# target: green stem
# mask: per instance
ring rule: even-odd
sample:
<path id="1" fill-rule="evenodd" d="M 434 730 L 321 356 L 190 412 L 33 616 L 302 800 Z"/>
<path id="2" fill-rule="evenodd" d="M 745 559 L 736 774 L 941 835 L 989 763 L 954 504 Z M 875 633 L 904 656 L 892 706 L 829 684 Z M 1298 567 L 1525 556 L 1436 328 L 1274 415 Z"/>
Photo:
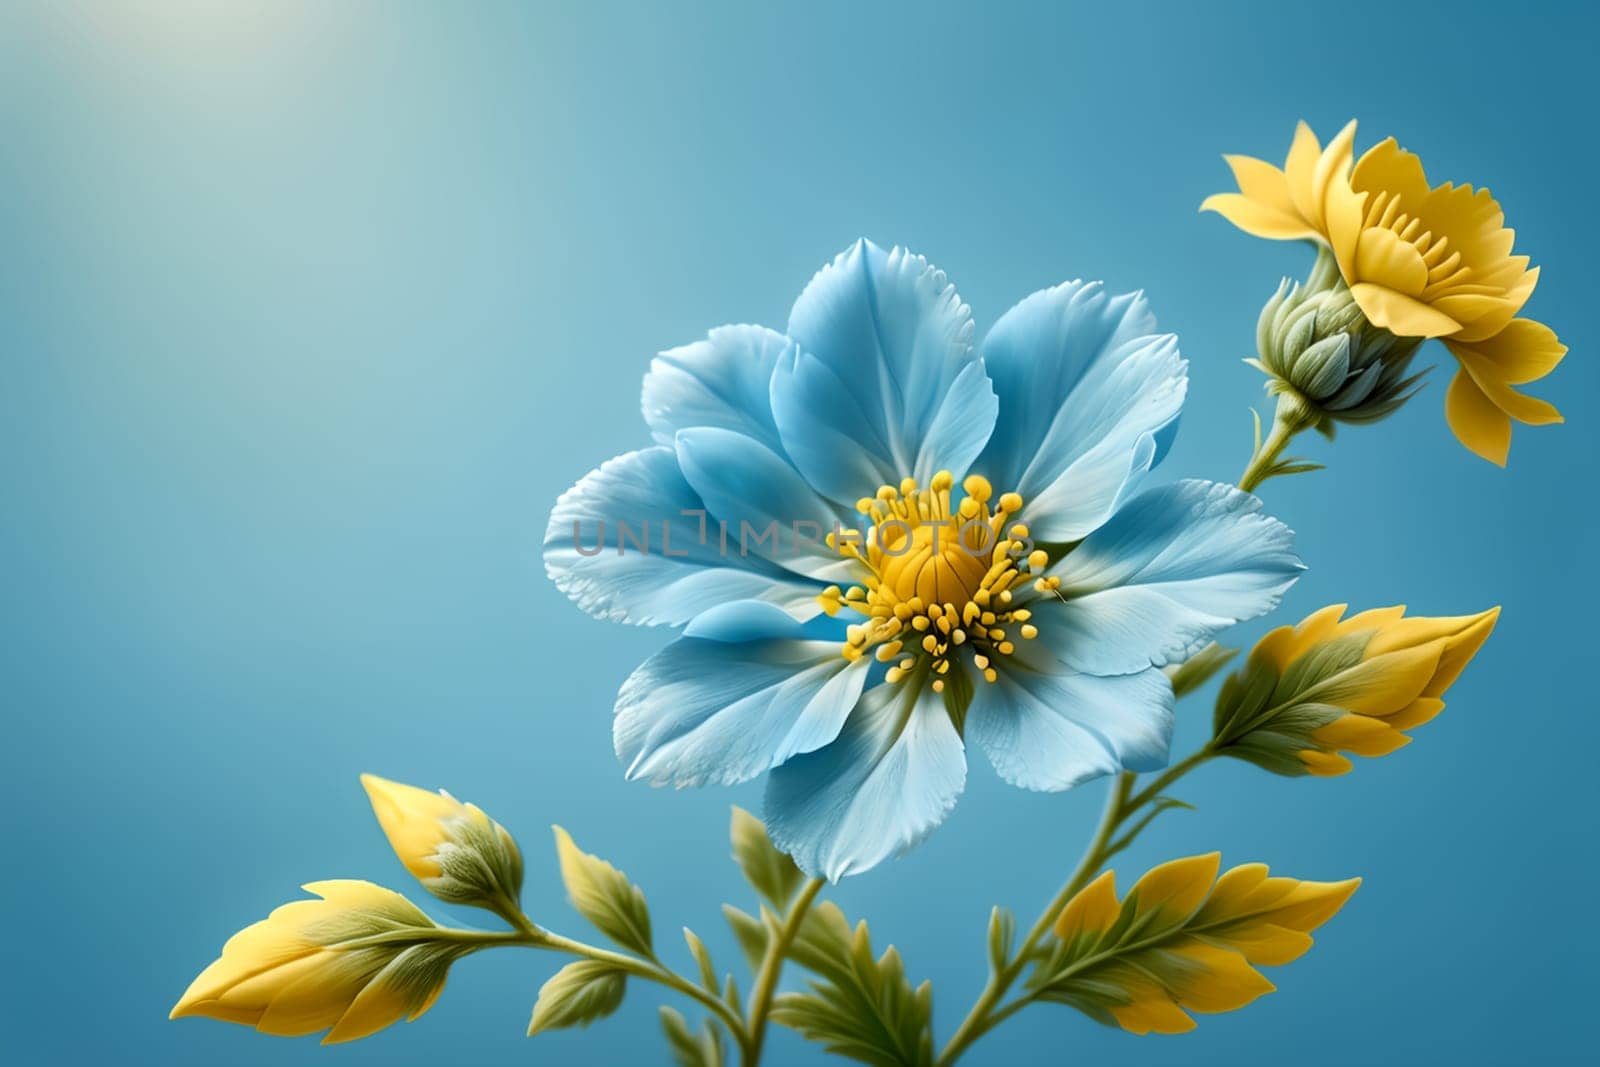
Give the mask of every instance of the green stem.
<path id="1" fill-rule="evenodd" d="M 758 1065 L 762 1052 L 769 1012 L 788 951 L 799 931 L 805 917 L 815 899 L 826 883 L 824 879 L 814 878 L 808 881 L 791 907 L 781 927 L 768 945 L 749 1003 L 741 1061 L 747 1067 Z"/>
<path id="2" fill-rule="evenodd" d="M 519 942 L 537 947 L 554 949 L 610 965 L 628 974 L 658 983 L 700 1003 L 720 1019 L 738 1041 L 743 1039 L 744 1028 L 736 1013 L 722 1000 L 653 959 L 643 959 L 590 945 L 546 931 L 540 931 L 538 942 Z"/>
<path id="3" fill-rule="evenodd" d="M 496 947 L 513 946 L 560 951 L 609 965 L 628 974 L 661 984 L 699 1002 L 724 1022 L 737 1040 L 744 1041 L 744 1027 L 736 1012 L 719 998 L 677 974 L 653 958 L 641 958 L 587 944 L 539 927 L 513 906 L 494 909 L 516 929 L 509 931 L 481 931 L 444 927 L 420 931 L 388 932 L 346 943 L 351 948 L 369 944 L 419 940 L 450 941 L 470 945 L 472 951 Z"/>
<path id="4" fill-rule="evenodd" d="M 1131 772 L 1120 773 L 1113 784 L 1098 828 L 1075 871 L 1039 917 L 1009 963 L 993 975 L 968 1014 L 936 1060 L 938 1067 L 952 1065 L 972 1043 L 1033 1000 L 1033 994 L 1023 995 L 1000 1007 L 996 1007 L 1026 968 L 1040 942 L 1044 939 L 1067 904 L 1098 874 L 1108 858 L 1131 843 L 1132 833 L 1119 840 L 1115 833 L 1134 815 L 1180 778 L 1214 756 L 1208 745 L 1169 768 L 1143 789 L 1133 790 L 1138 776 Z"/>
<path id="5" fill-rule="evenodd" d="M 1169 768 L 1144 788 L 1135 792 L 1129 801 L 1128 813 L 1130 813 L 1152 800 L 1184 775 L 1214 757 L 1215 753 L 1210 742 L 1199 750 Z"/>
<path id="6" fill-rule="evenodd" d="M 1239 481 L 1238 487 L 1247 492 L 1253 491 L 1263 482 L 1279 473 L 1274 469 L 1288 445 L 1295 436 L 1314 423 L 1305 401 L 1296 395 L 1286 392 L 1280 394 L 1272 426 L 1267 438 L 1258 445 Z"/>
<path id="7" fill-rule="evenodd" d="M 1103 853 L 1112 835 L 1126 817 L 1125 806 L 1136 775 L 1124 771 L 1114 781 L 1102 818 L 1094 836 L 1073 874 L 1036 921 L 1010 962 L 992 974 L 983 991 L 935 1062 L 940 1067 L 955 1063 L 970 1045 L 1017 1009 L 1013 1007 L 1002 1014 L 994 1011 L 995 1006 L 1020 976 L 1036 946 L 1049 931 L 1061 909 L 1089 880 L 1103 861 Z"/>

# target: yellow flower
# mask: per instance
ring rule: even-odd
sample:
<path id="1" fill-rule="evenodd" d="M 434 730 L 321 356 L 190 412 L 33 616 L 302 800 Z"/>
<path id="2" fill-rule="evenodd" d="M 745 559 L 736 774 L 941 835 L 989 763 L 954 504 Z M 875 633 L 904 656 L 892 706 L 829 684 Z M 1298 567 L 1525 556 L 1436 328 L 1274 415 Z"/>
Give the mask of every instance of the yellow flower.
<path id="1" fill-rule="evenodd" d="M 244 929 L 228 940 L 220 957 L 197 977 L 171 1012 L 171 1018 L 203 1016 L 251 1026 L 262 1032 L 282 1036 L 299 1036 L 327 1029 L 324 1044 L 360 1039 L 403 1018 L 415 1019 L 429 1009 L 443 987 L 449 966 L 465 946 L 435 938 L 436 925 L 400 894 L 365 881 L 337 880 L 310 883 L 302 888 L 322 899 L 297 901 L 275 909 L 268 918 Z"/>
<path id="2" fill-rule="evenodd" d="M 1434 718 L 1445 707 L 1442 697 L 1493 630 L 1500 608 L 1464 617 L 1404 617 L 1405 606 L 1374 609 L 1341 620 L 1346 605 L 1332 605 L 1313 614 L 1296 626 L 1283 626 L 1265 635 L 1252 651 L 1244 670 L 1228 678 L 1218 698 L 1213 747 L 1223 754 L 1237 756 L 1280 774 L 1343 775 L 1353 767 L 1341 752 L 1370 757 L 1386 755 L 1411 741 L 1405 732 Z"/>
<path id="3" fill-rule="evenodd" d="M 460 802 L 443 790 L 436 793 L 366 774 L 360 777 L 382 829 L 401 862 L 431 893 L 449 902 L 495 907 L 515 906 L 523 876 L 521 854 L 511 834 L 474 805 Z"/>
<path id="4" fill-rule="evenodd" d="M 1272 239 L 1308 239 L 1331 249 L 1342 277 L 1369 322 L 1399 337 L 1442 338 L 1460 365 L 1447 397 L 1447 419 L 1460 441 L 1476 453 L 1503 466 L 1509 449 L 1512 419 L 1534 425 L 1562 422 L 1555 407 L 1510 388 L 1543 378 L 1567 351 L 1547 326 L 1517 316 L 1537 284 L 1539 272 L 1526 257 L 1513 255 L 1513 231 L 1505 227 L 1503 210 L 1487 190 L 1449 183 L 1430 188 L 1420 159 L 1388 138 L 1353 161 L 1354 121 L 1324 149 L 1308 126 L 1301 122 L 1283 170 L 1251 157 L 1227 156 L 1241 192 L 1208 197 L 1200 209 L 1216 211 L 1248 233 Z"/>

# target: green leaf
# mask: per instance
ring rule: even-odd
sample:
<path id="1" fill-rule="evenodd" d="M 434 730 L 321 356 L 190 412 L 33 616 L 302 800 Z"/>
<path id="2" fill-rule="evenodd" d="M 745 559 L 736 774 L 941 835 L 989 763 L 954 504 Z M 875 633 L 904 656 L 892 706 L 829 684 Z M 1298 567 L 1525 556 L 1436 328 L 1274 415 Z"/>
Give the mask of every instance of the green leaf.
<path id="1" fill-rule="evenodd" d="M 663 1006 L 659 1009 L 663 1029 L 670 1045 L 673 1062 L 680 1067 L 721 1067 L 724 1061 L 724 1053 L 721 1032 L 708 1019 L 703 1025 L 699 1036 L 691 1031 L 683 1015 L 671 1007 Z"/>
<path id="2" fill-rule="evenodd" d="M 550 1030 L 587 1026 L 595 1020 L 612 1014 L 623 1001 L 627 979 L 623 972 L 605 963 L 587 960 L 581 960 L 564 966 L 541 987 L 528 1031 L 528 1037 Z"/>
<path id="3" fill-rule="evenodd" d="M 1238 654 L 1239 649 L 1229 648 L 1213 642 L 1179 666 L 1168 671 L 1175 697 L 1180 698 L 1201 687 Z"/>
<path id="4" fill-rule="evenodd" d="M 794 957 L 820 976 L 808 993 L 785 994 L 776 1000 L 770 1017 L 824 1046 L 830 1053 L 881 1067 L 924 1067 L 932 1063 L 931 982 L 913 988 L 906 978 L 901 959 L 893 946 L 875 958 L 865 922 L 841 937 L 840 925 L 848 931 L 841 912 L 818 909 L 825 917 L 797 939 Z"/>
<path id="5" fill-rule="evenodd" d="M 763 823 L 744 809 L 733 806 L 730 833 L 734 858 L 752 887 L 778 912 L 784 912 L 804 881 L 804 875 L 789 856 L 779 851 L 771 842 Z"/>
<path id="6" fill-rule="evenodd" d="M 806 914 L 789 951 L 789 958 L 818 976 L 839 982 L 848 981 L 850 974 L 848 960 L 853 934 L 850 926 L 841 909 L 831 901 L 823 901 L 813 906 Z"/>
<path id="7" fill-rule="evenodd" d="M 575 909 L 619 945 L 648 957 L 653 956 L 650 916 L 644 895 L 623 873 L 605 861 L 580 850 L 565 830 L 558 826 L 554 828 L 562 876 Z"/>
<path id="8" fill-rule="evenodd" d="M 768 940 L 768 930 L 761 920 L 725 903 L 721 909 L 753 972 L 759 970 L 765 957 Z"/>

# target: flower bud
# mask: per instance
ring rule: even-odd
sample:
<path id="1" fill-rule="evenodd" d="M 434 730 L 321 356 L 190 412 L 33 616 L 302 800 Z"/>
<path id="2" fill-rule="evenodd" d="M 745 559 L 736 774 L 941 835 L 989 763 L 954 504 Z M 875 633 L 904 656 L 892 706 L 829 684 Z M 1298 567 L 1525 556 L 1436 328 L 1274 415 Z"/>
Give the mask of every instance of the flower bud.
<path id="1" fill-rule="evenodd" d="M 1257 328 L 1258 359 L 1246 361 L 1270 376 L 1269 391 L 1280 396 L 1288 394 L 1303 402 L 1318 428 L 1328 433 L 1336 422 L 1364 423 L 1380 420 L 1399 408 L 1417 389 L 1426 371 L 1410 376 L 1406 372 L 1422 340 L 1395 336 L 1369 322 L 1341 279 L 1327 252 L 1322 254 L 1305 284 L 1284 280 L 1263 308 Z"/>
<path id="2" fill-rule="evenodd" d="M 511 834 L 474 805 L 462 803 L 442 790 L 435 793 L 368 774 L 361 777 L 382 830 L 402 863 L 433 895 L 447 902 L 487 907 L 500 912 L 517 907 L 523 875 L 521 854 Z"/>
<path id="3" fill-rule="evenodd" d="M 1217 699 L 1212 750 L 1255 763 L 1277 774 L 1330 776 L 1347 773 L 1353 765 L 1341 752 L 1370 757 L 1385 755 L 1411 742 L 1405 731 L 1429 721 L 1445 707 L 1441 697 L 1480 648 L 1498 620 L 1499 608 L 1464 617 L 1404 618 L 1404 606 L 1370 610 L 1340 621 L 1346 606 L 1334 605 L 1316 612 L 1295 627 L 1282 627 L 1267 634 L 1253 649 L 1245 667 L 1226 680 Z"/>
<path id="4" fill-rule="evenodd" d="M 204 1016 L 255 1027 L 258 1031 L 279 1036 L 300 1036 L 328 1029 L 323 1044 L 359 1039 L 404 1018 L 415 1019 L 429 1009 L 443 987 L 450 964 L 468 949 L 464 944 L 437 937 L 438 927 L 403 896 L 366 881 L 339 880 L 310 883 L 302 888 L 321 899 L 297 901 L 275 909 L 269 916 L 230 937 L 220 956 L 197 977 L 171 1012 L 171 1017 Z"/>

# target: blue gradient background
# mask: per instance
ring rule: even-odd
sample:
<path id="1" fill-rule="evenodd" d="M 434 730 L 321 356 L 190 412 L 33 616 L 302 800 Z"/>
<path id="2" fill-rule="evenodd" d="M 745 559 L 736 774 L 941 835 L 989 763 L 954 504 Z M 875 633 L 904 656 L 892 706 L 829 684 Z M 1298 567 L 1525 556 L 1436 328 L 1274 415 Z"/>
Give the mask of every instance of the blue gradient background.
<path id="1" fill-rule="evenodd" d="M 1416 745 L 1337 781 L 1281 781 L 1239 764 L 1204 768 L 1181 791 L 1200 811 L 1166 816 L 1120 864 L 1123 872 L 1207 848 L 1306 877 L 1368 879 L 1304 960 L 1271 974 L 1281 992 L 1179 1039 L 1131 1038 L 1057 1007 L 1029 1010 L 978 1046 L 973 1063 L 1483 1063 L 1577 1059 L 1594 989 L 1593 638 L 1596 407 L 1593 18 L 1502 5 L 961 7 L 542 5 L 6 7 L 0 15 L 0 455 L 4 708 L 4 1037 L 10 1063 L 621 1063 L 661 1061 L 654 989 L 636 985 L 619 1016 L 580 1033 L 522 1037 L 534 993 L 558 960 L 516 951 L 469 958 L 426 1020 L 331 1050 L 165 1013 L 226 937 L 319 877 L 371 877 L 420 896 L 378 833 L 355 778 L 363 770 L 458 791 L 519 832 L 529 860 L 528 912 L 559 929 L 583 932 L 563 901 L 545 827 L 558 820 L 647 887 L 668 958 L 687 965 L 675 930 L 690 922 L 729 967 L 737 957 L 716 905 L 741 889 L 725 858 L 727 805 L 759 806 L 759 787 L 674 793 L 624 783 L 611 753 L 609 709 L 618 681 L 668 635 L 588 620 L 544 580 L 536 548 L 553 497 L 599 461 L 645 442 L 636 386 L 651 354 L 730 320 L 783 324 L 790 301 L 818 266 L 857 235 L 912 245 L 949 271 L 984 327 L 1026 292 L 1079 274 L 1146 291 L 1192 363 L 1192 395 L 1167 474 L 1235 477 L 1248 452 L 1253 318 L 1281 273 L 1304 273 L 1310 251 L 1251 240 L 1195 206 L 1228 183 L 1223 150 L 1280 159 L 1298 117 L 1327 134 L 1355 114 L 1367 145 L 1390 131 L 1424 155 L 1432 175 L 1488 183 L 1545 273 L 1530 313 L 1555 324 L 1574 354 L 1541 388 L 1571 420 L 1565 428 L 1518 429 L 1507 473 L 1466 454 L 1442 422 L 1443 375 L 1388 424 L 1306 446 L 1332 470 L 1265 488 L 1312 566 L 1276 622 L 1340 600 L 1452 615 L 1504 603 L 1501 627 Z M 1006 789 L 978 757 L 964 802 L 923 847 L 834 894 L 937 988 L 936 1027 L 946 1037 L 983 981 L 983 920 L 996 900 L 1030 916 L 1058 885 L 1098 814 L 1102 789 L 1041 796 Z M 772 1063 L 815 1063 L 816 1053 L 786 1031 L 772 1040 Z M 1209 713 L 1199 699 L 1181 713 L 1180 752 L 1202 738 Z"/>

